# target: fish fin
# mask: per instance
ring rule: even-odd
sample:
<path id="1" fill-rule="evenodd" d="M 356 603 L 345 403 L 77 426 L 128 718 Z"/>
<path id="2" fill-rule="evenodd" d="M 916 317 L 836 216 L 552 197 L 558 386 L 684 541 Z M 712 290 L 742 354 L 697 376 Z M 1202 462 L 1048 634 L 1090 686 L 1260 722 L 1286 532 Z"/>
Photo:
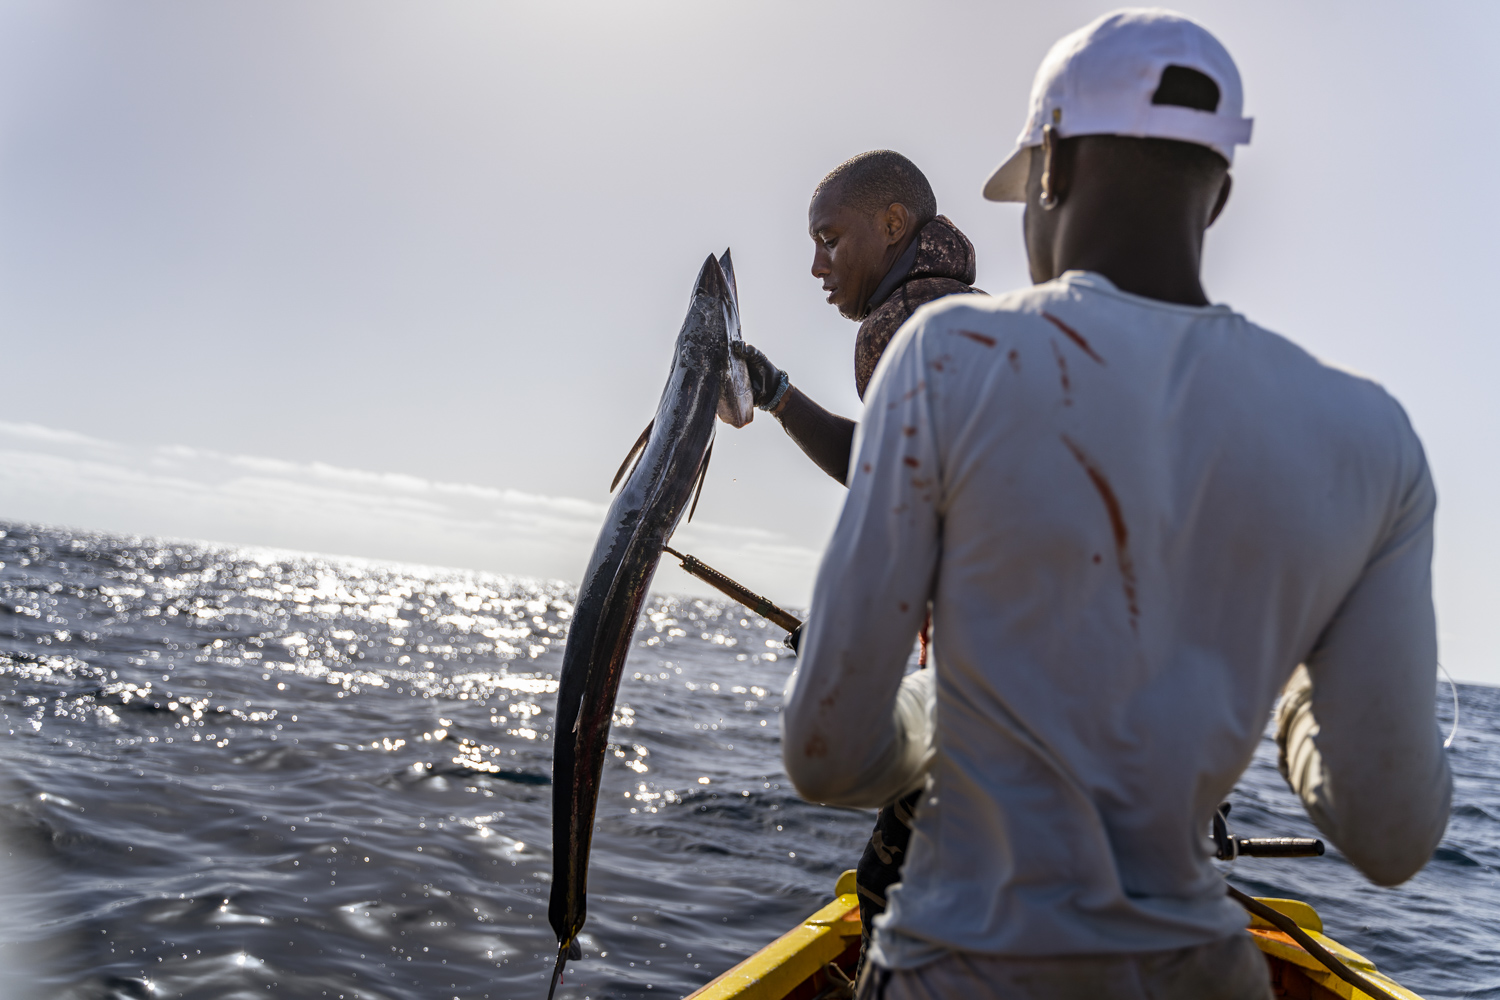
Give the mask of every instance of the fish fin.
<path id="1" fill-rule="evenodd" d="M 612 494 L 623 478 L 627 476 L 627 471 L 633 471 L 632 459 L 636 458 L 638 453 L 642 452 L 649 439 L 654 426 L 654 417 L 631 448 L 614 477 L 609 488 Z"/>
<path id="2" fill-rule="evenodd" d="M 703 464 L 700 471 L 687 521 L 691 522 L 702 492 L 714 445 L 711 444 L 705 454 Z"/>
<path id="3" fill-rule="evenodd" d="M 557 960 L 552 977 L 547 1000 L 552 1000 L 566 962 L 569 956 L 570 944 L 573 942 L 562 942 L 560 946 Z"/>

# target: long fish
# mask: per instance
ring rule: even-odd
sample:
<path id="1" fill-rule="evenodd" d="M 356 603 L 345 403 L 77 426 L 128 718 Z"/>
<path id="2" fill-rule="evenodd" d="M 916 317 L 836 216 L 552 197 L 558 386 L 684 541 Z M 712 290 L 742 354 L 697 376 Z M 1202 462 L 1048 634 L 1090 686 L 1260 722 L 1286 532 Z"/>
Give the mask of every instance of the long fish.
<path id="1" fill-rule="evenodd" d="M 548 917 L 560 945 L 549 994 L 551 999 L 567 960 L 582 956 L 577 940 L 586 918 L 587 871 L 594 819 L 616 695 L 640 611 L 665 546 L 702 485 L 711 453 L 716 416 L 741 427 L 753 417 L 748 371 L 731 347 L 740 337 L 737 297 L 728 250 L 719 260 L 710 255 L 700 270 L 686 319 L 677 338 L 671 370 L 655 416 L 615 477 L 625 481 L 611 504 L 580 589 L 564 653 L 555 718 L 553 776 L 553 879 Z"/>

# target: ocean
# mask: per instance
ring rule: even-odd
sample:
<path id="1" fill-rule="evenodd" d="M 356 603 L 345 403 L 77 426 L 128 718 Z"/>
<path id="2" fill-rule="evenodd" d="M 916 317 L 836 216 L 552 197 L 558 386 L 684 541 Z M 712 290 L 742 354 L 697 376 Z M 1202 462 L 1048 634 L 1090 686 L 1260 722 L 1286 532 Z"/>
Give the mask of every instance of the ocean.
<path id="1" fill-rule="evenodd" d="M 0 805 L 0 998 L 293 998 L 543 999 L 557 947 L 546 917 L 550 875 L 551 712 L 574 590 L 559 582 L 0 523 L 0 688 L 3 759 Z M 595 834 L 583 959 L 570 964 L 560 998 L 682 997 L 830 900 L 835 877 L 858 860 L 873 814 L 801 802 L 780 770 L 776 711 L 790 663 L 779 631 L 732 602 L 654 595 L 643 617 L 619 697 Z M 1450 754 L 1458 785 L 1449 832 L 1425 871 L 1396 890 L 1369 886 L 1334 849 L 1318 860 L 1237 860 L 1227 876 L 1253 894 L 1302 897 L 1318 908 L 1330 933 L 1427 998 L 1500 996 L 1500 690 L 1460 685 L 1461 723 Z M 1260 836 L 1316 836 L 1275 769 L 1274 748 L 1266 739 L 1232 799 L 1235 832 Z M 1434 702 L 1445 729 L 1453 717 L 1446 685 Z"/>

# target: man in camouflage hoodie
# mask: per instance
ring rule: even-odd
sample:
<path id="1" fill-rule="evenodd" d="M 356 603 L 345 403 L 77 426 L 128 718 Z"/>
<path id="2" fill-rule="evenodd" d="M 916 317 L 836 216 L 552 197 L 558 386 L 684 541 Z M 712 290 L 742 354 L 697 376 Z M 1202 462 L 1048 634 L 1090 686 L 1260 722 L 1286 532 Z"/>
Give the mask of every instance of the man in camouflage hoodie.
<path id="1" fill-rule="evenodd" d="M 980 292 L 972 286 L 976 273 L 974 246 L 952 222 L 939 214 L 929 181 L 913 163 L 899 153 L 882 149 L 858 155 L 832 170 L 816 188 L 809 210 L 809 232 L 816 246 L 811 274 L 821 280 L 828 299 L 846 318 L 860 322 L 854 353 L 855 386 L 862 400 L 885 347 L 919 306 L 947 295 Z M 839 482 L 846 484 L 856 422 L 828 411 L 804 394 L 755 347 L 743 345 L 756 405 L 772 413 L 814 463 Z M 875 829 L 856 872 L 866 942 L 875 916 L 885 910 L 887 889 L 898 880 L 909 840 L 913 814 L 920 788 L 879 810 Z M 923 629 L 921 659 L 925 667 L 927 632 Z"/>
<path id="2" fill-rule="evenodd" d="M 861 398 L 890 339 L 920 305 L 948 295 L 981 291 L 973 287 L 976 270 L 974 246 L 951 221 L 937 213 L 936 199 L 926 178 L 910 160 L 895 151 L 881 150 L 861 154 L 839 165 L 822 180 L 815 191 L 809 209 L 809 232 L 816 246 L 811 274 L 821 280 L 828 299 L 846 318 L 860 322 L 854 351 L 855 386 Z M 825 410 L 797 388 L 763 353 L 745 344 L 756 405 L 769 411 L 816 464 L 839 482 L 845 484 L 856 422 Z"/>

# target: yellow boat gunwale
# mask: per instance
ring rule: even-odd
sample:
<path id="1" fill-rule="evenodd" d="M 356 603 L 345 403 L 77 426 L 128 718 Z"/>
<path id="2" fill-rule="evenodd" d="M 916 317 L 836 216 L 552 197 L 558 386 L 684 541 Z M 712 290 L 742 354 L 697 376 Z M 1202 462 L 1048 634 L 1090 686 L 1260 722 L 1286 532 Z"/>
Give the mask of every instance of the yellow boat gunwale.
<path id="1" fill-rule="evenodd" d="M 841 955 L 860 938 L 862 929 L 853 870 L 842 873 L 836 884 L 834 900 L 807 918 L 799 925 L 690 995 L 686 1000 L 780 1000 Z"/>
<path id="2" fill-rule="evenodd" d="M 859 942 L 861 927 L 853 871 L 845 871 L 836 882 L 834 900 L 771 943 L 691 994 L 685 1000 L 782 1000 Z M 1294 966 L 1314 984 L 1345 1000 L 1369 1000 L 1368 996 L 1332 974 L 1288 936 L 1257 917 L 1252 917 L 1247 929 L 1255 943 L 1267 957 Z M 1370 960 L 1325 935 L 1321 919 L 1314 908 L 1301 900 L 1260 898 L 1261 902 L 1287 916 L 1336 956 L 1400 1000 L 1424 999 L 1379 972 Z"/>

